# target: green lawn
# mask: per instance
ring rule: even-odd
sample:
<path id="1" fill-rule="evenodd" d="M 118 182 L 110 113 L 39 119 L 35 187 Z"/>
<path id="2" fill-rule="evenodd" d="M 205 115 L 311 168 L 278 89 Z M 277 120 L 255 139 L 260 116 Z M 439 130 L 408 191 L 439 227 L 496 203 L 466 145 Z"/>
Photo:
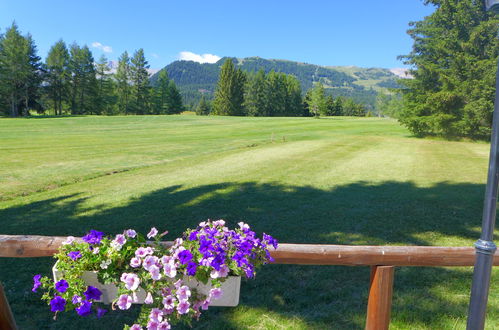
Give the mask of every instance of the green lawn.
<path id="1" fill-rule="evenodd" d="M 114 234 L 130 227 L 146 232 L 152 225 L 170 231 L 170 239 L 202 220 L 223 218 L 232 225 L 241 220 L 247 221 L 258 232 L 266 231 L 285 243 L 427 245 L 470 246 L 479 236 L 489 145 L 484 143 L 458 142 L 414 138 L 393 120 L 370 118 L 257 118 L 170 116 L 131 116 L 127 117 L 89 117 L 0 119 L 0 234 L 83 235 L 90 227 Z M 240 305 L 236 308 L 210 308 L 193 327 L 200 329 L 362 329 L 364 324 L 369 274 L 369 267 L 269 265 L 261 269 L 255 280 L 243 282 Z M 392 319 L 392 329 L 464 329 L 471 281 L 471 268 L 405 268 L 396 269 Z M 31 290 L 31 276 L 36 273 L 49 274 L 52 262 L 50 258 L 32 259 L 0 259 L 0 276 L 21 329 L 118 329 L 133 318 L 133 313 L 109 313 L 101 320 L 90 318 L 82 320 L 74 315 L 60 315 L 55 323 L 48 309 Z M 487 329 L 499 328 L 499 268 L 493 273 Z"/>

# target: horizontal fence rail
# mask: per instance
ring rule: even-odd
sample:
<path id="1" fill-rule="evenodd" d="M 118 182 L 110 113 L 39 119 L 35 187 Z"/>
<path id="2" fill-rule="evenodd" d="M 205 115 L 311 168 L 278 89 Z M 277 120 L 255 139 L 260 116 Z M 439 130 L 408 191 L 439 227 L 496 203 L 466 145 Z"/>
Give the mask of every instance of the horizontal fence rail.
<path id="1" fill-rule="evenodd" d="M 276 264 L 319 265 L 373 266 L 379 265 L 392 266 L 473 266 L 475 259 L 475 249 L 471 247 L 447 247 L 425 246 L 365 246 L 331 245 L 289 244 L 279 244 L 278 249 L 270 252 Z M 67 237 L 57 236 L 8 235 L 0 235 L 0 257 L 47 257 L 55 254 Z M 499 250 L 494 255 L 494 265 L 499 267 Z M 162 242 L 168 247 L 173 242 Z"/>

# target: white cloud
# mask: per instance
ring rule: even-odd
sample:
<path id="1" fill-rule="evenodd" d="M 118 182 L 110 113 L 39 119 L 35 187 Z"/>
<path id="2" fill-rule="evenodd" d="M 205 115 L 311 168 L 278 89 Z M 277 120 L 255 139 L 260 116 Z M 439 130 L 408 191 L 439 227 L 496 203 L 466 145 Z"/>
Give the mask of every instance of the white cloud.
<path id="1" fill-rule="evenodd" d="M 221 57 L 213 54 L 196 54 L 188 51 L 184 51 L 179 53 L 178 58 L 180 60 L 192 61 L 200 63 L 214 63 L 221 59 Z"/>
<path id="2" fill-rule="evenodd" d="M 90 45 L 92 45 L 92 47 L 97 48 L 101 50 L 106 53 L 112 53 L 112 48 L 113 47 L 104 45 L 99 42 L 94 42 Z"/>

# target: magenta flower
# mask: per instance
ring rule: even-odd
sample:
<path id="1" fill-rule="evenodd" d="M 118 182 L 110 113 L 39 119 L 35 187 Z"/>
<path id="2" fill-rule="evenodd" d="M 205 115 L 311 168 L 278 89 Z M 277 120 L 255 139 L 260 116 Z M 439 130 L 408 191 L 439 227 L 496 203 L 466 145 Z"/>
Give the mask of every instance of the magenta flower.
<path id="1" fill-rule="evenodd" d="M 187 301 L 182 301 L 178 304 L 177 309 L 178 313 L 180 314 L 184 314 L 188 313 L 190 305 L 191 304 Z"/>
<path id="2" fill-rule="evenodd" d="M 40 280 L 42 275 L 38 274 L 33 277 L 34 284 L 32 290 L 33 292 L 37 292 L 37 290 L 42 284 Z"/>
<path id="3" fill-rule="evenodd" d="M 143 330 L 142 326 L 141 326 L 138 324 L 133 324 L 130 328 L 130 330 Z"/>
<path id="4" fill-rule="evenodd" d="M 62 293 L 66 292 L 69 286 L 68 282 L 66 280 L 62 279 L 61 280 L 55 283 L 55 289 L 60 292 Z"/>
<path id="5" fill-rule="evenodd" d="M 166 321 L 164 321 L 160 323 L 159 324 L 157 327 L 158 330 L 169 330 L 171 329 L 171 325 Z"/>
<path id="6" fill-rule="evenodd" d="M 147 324 L 147 330 L 157 330 L 159 325 L 159 322 L 151 320 Z"/>
<path id="7" fill-rule="evenodd" d="M 79 307 L 75 308 L 75 309 L 80 316 L 87 316 L 91 314 L 92 312 L 91 308 L 92 304 L 92 302 L 88 301 L 83 301 Z"/>
<path id="8" fill-rule="evenodd" d="M 73 251 L 68 253 L 68 256 L 74 261 L 82 257 L 81 252 L 79 251 Z"/>
<path id="9" fill-rule="evenodd" d="M 148 240 L 149 239 L 155 237 L 158 233 L 158 231 L 154 226 L 147 235 Z"/>
<path id="10" fill-rule="evenodd" d="M 132 297 L 128 295 L 124 294 L 122 294 L 118 299 L 117 304 L 120 310 L 126 310 L 130 308 L 132 303 Z"/>
<path id="11" fill-rule="evenodd" d="M 172 295 L 168 295 L 162 300 L 165 309 L 173 309 L 176 301 L 174 297 Z"/>
<path id="12" fill-rule="evenodd" d="M 59 296 L 55 296 L 50 302 L 52 312 L 64 311 L 66 303 L 66 300 L 63 298 Z"/>

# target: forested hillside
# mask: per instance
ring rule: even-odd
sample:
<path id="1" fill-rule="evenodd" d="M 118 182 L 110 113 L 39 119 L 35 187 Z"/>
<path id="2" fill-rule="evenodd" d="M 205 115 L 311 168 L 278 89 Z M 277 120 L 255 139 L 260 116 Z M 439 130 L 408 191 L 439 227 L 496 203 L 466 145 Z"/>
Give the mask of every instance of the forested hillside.
<path id="1" fill-rule="evenodd" d="M 324 86 L 326 94 L 336 96 L 344 96 L 352 98 L 357 102 L 372 106 L 374 106 L 378 92 L 387 92 L 388 88 L 398 88 L 397 81 L 398 77 L 387 69 L 375 68 L 343 67 L 328 67 L 285 60 L 264 59 L 259 57 L 249 57 L 241 59 L 232 58 L 235 65 L 244 71 L 255 72 L 262 69 L 267 73 L 273 71 L 294 75 L 298 78 L 303 92 L 310 90 L 315 82 L 321 82 Z M 227 58 L 222 58 L 216 63 L 211 64 L 207 63 L 202 64 L 191 61 L 174 61 L 161 70 L 167 70 L 168 75 L 178 86 L 186 104 L 197 104 L 203 94 L 208 100 L 213 97 L 221 66 Z M 158 78 L 159 72 L 150 77 L 153 84 Z"/>

